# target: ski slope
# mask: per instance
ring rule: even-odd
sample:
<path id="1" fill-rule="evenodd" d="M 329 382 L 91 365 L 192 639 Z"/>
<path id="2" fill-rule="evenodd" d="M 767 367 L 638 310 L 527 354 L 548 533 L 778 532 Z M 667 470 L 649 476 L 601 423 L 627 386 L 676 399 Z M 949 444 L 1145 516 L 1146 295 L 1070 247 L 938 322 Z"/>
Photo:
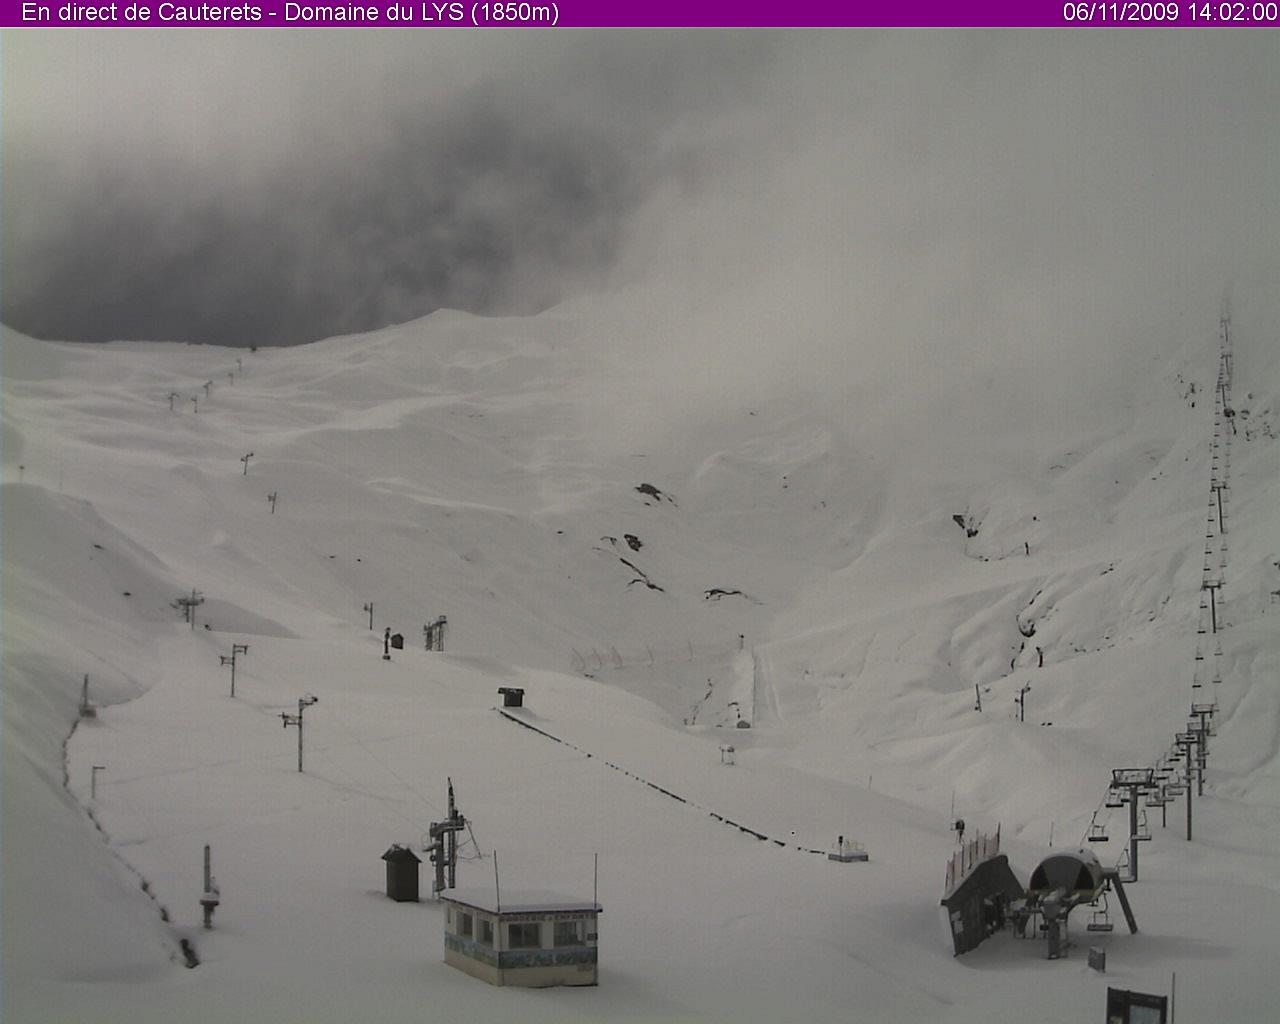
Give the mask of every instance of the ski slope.
<path id="1" fill-rule="evenodd" d="M 877 401 L 845 405 L 747 396 L 682 408 L 677 377 L 665 382 L 671 415 L 645 420 L 656 379 L 596 340 L 617 331 L 618 306 L 584 300 L 531 318 L 483 319 L 449 311 L 368 335 L 264 351 L 160 344 L 71 345 L 4 334 L 4 1019 L 13 1021 L 452 1020 L 710 1021 L 1078 1021 L 1098 1019 L 1107 984 L 1166 993 L 1176 971 L 1179 1020 L 1266 1021 L 1280 1004 L 1273 943 L 1280 930 L 1280 603 L 1280 371 L 1272 320 L 1245 305 L 1237 315 L 1230 549 L 1218 725 L 1193 843 L 1182 839 L 1179 804 L 1143 851 L 1141 880 L 1130 889 L 1141 933 L 1084 936 L 1068 961 L 1047 962 L 1042 943 L 1002 935 L 957 959 L 937 914 L 955 809 L 975 831 L 1000 828 L 1011 863 L 1024 878 L 1048 849 L 1079 844 L 1115 767 L 1154 762 L 1186 721 L 1195 648 L 1217 338 L 1216 310 L 1188 321 L 1181 337 L 1137 338 L 1119 348 L 1103 379 L 1069 374 L 1028 393 L 1039 372 L 980 361 L 928 395 L 889 373 Z M 594 990 L 495 990 L 444 965 L 440 906 L 386 900 L 381 855 L 394 841 L 417 846 L 443 811 L 447 777 L 472 828 L 458 881 L 590 894 L 599 868 L 601 983 Z M 223 896 L 211 932 L 200 929 L 201 850 L 208 842 Z M 304 772 L 297 772 L 297 732 L 280 721 L 306 694 Z M 839 834 L 867 846 L 867 864 L 827 861 Z M 423 651 L 420 628 L 446 614 L 446 652 Z M 194 589 L 203 597 L 193 630 L 170 604 Z M 526 708 L 500 714 L 498 686 L 524 686 Z M 1105 977 L 1085 968 L 1085 944 L 1108 950 Z M 382 659 L 383 628 L 405 634 L 406 648 Z M 97 717 L 76 715 L 85 674 Z M 1025 723 L 1015 721 L 1013 697 L 1030 682 Z M 1028 365 L 1054 358 L 1047 342 L 1029 344 Z M 230 696 L 231 644 L 247 644 Z M 1121 850 L 1115 828 L 1098 854 L 1113 864 Z"/>

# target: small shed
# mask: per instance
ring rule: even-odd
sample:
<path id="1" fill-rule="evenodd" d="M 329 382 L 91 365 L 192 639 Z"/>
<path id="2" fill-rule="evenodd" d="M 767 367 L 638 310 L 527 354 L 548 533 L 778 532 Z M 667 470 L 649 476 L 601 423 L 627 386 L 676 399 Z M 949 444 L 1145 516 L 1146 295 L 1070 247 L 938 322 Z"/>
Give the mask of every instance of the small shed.
<path id="1" fill-rule="evenodd" d="M 563 985 L 580 986 L 598 984 L 597 940 L 599 915 L 602 911 L 600 904 L 544 890 L 495 891 L 479 888 L 450 890 L 440 896 L 445 906 L 445 963 L 496 986 L 546 987 Z"/>
<path id="2" fill-rule="evenodd" d="M 398 902 L 417 902 L 419 898 L 419 866 L 421 861 L 409 848 L 394 844 L 381 857 L 386 863 L 386 890 L 389 898 Z"/>
<path id="3" fill-rule="evenodd" d="M 958 956 L 975 948 L 988 937 L 1004 926 L 1011 904 L 1025 895 L 1004 854 L 996 854 L 977 863 L 941 901 L 953 942 L 954 954 Z"/>
<path id="4" fill-rule="evenodd" d="M 401 650 L 404 648 L 404 639 L 403 634 L 395 633 L 390 636 L 390 645 L 392 649 Z"/>
<path id="5" fill-rule="evenodd" d="M 497 692 L 503 695 L 503 701 L 504 707 L 522 707 L 523 703 L 524 689 L 513 687 L 499 687 Z"/>

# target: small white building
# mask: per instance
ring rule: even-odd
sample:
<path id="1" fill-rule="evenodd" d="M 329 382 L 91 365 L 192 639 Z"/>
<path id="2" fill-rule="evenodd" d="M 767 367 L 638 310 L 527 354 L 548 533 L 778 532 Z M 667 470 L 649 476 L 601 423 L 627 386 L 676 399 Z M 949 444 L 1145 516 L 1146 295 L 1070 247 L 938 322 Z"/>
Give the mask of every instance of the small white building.
<path id="1" fill-rule="evenodd" d="M 501 891 L 500 900 L 492 889 L 450 889 L 439 896 L 445 905 L 445 962 L 490 984 L 535 987 L 566 985 L 594 985 L 598 984 L 597 953 L 598 917 L 603 908 L 597 903 L 542 890 Z"/>

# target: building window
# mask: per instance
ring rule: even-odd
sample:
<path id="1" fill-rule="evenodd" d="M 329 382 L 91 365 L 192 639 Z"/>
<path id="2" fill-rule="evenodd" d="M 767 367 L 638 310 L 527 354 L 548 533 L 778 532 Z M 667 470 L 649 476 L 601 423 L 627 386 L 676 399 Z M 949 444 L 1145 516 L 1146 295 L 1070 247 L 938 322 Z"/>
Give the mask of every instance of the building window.
<path id="1" fill-rule="evenodd" d="M 576 946 L 583 945 L 582 930 L 583 922 L 579 920 L 555 921 L 554 932 L 554 943 L 555 947 Z"/>
<path id="2" fill-rule="evenodd" d="M 493 922 L 487 919 L 480 919 L 479 924 L 479 942 L 488 946 L 493 946 L 494 942 L 494 933 Z"/>
<path id="3" fill-rule="evenodd" d="M 529 922 L 527 923 L 513 923 L 508 925 L 508 946 L 512 949 L 522 949 L 539 948 L 541 944 L 540 939 L 540 926 L 538 922 Z"/>
<path id="4" fill-rule="evenodd" d="M 457 932 L 460 936 L 468 938 L 472 937 L 473 933 L 473 918 L 471 914 L 460 912 L 457 915 Z"/>

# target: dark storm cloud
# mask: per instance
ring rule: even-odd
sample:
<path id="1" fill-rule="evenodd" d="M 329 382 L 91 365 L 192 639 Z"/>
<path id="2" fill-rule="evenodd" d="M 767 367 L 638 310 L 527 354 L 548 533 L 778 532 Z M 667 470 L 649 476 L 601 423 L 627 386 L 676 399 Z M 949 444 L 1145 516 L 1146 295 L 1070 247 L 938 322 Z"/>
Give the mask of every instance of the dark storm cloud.
<path id="1" fill-rule="evenodd" d="M 538 308 L 557 299 L 557 280 L 585 276 L 608 261 L 619 222 L 634 201 L 635 184 L 611 141 L 549 123 L 523 124 L 488 101 L 476 100 L 446 117 L 403 115 L 397 132 L 356 156 L 291 161 L 240 195 L 210 184 L 209 168 L 177 164 L 140 168 L 114 155 L 103 159 L 72 182 L 71 195 L 48 195 L 48 205 L 64 207 L 61 216 L 21 253 L 11 253 L 6 315 L 12 325 L 36 335 L 75 339 L 158 338 L 229 344 L 296 342 L 408 320 L 443 305 L 488 312 Z"/>
<path id="2" fill-rule="evenodd" d="M 448 305 L 478 312 L 529 312 L 602 285 L 612 291 L 620 322 L 603 332 L 637 367 L 637 415 L 649 417 L 679 380 L 681 394 L 826 392 L 839 404 L 858 385 L 872 401 L 886 378 L 974 376 L 980 366 L 1033 365 L 1037 380 L 1106 367 L 1110 351 L 1130 337 L 1173 335 L 1183 314 L 1215 320 L 1224 288 L 1245 304 L 1271 292 L 1280 267 L 1280 190 L 1274 188 L 1280 102 L 1280 37 L 1273 33 L 877 32 L 124 32 L 7 34 L 4 39 L 4 320 L 33 334 L 69 338 L 174 338 L 238 344 L 294 341 L 380 326 Z"/>
<path id="3" fill-rule="evenodd" d="M 534 312 L 599 281 L 616 254 L 622 225 L 657 178 L 689 166 L 683 155 L 698 138 L 668 133 L 749 95 L 763 41 L 648 33 L 644 40 L 594 35 L 466 38 L 425 33 L 181 35 L 98 36 L 104 46 L 90 50 L 84 36 L 6 39 L 4 320 L 36 336 L 81 340 L 171 339 L 236 345 L 290 343 L 384 326 L 448 306 L 483 313 Z"/>

